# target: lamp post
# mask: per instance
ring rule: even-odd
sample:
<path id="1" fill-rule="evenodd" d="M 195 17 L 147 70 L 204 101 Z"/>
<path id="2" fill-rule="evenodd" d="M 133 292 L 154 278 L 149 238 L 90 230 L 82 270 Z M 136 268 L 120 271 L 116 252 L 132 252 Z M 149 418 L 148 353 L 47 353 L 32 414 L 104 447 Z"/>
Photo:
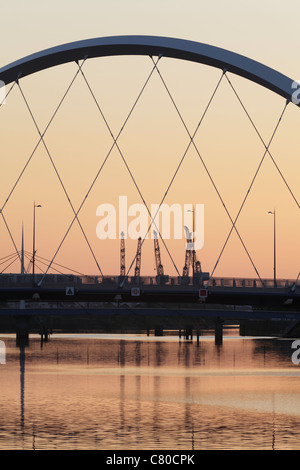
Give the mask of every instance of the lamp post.
<path id="1" fill-rule="evenodd" d="M 36 208 L 40 208 L 42 207 L 40 204 L 36 205 L 34 201 L 33 212 L 33 254 L 32 263 L 33 269 L 32 267 L 33 277 L 33 284 L 35 284 L 35 252 L 36 254 L 35 245 L 35 212 Z"/>
<path id="2" fill-rule="evenodd" d="M 276 276 L 276 213 L 274 208 L 274 211 L 269 211 L 268 214 L 272 214 L 274 217 L 274 287 L 277 287 Z"/>

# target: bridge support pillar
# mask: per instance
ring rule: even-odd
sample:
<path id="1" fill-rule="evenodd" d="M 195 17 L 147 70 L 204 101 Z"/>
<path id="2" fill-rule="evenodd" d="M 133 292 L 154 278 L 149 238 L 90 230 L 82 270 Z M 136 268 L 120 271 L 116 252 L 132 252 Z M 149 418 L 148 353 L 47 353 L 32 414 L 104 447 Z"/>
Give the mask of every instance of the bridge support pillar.
<path id="1" fill-rule="evenodd" d="M 245 336 L 245 321 L 241 321 L 240 323 L 240 327 L 239 330 L 240 336 Z"/>
<path id="2" fill-rule="evenodd" d="M 223 343 L 223 320 L 219 318 L 217 318 L 215 324 L 215 345 L 222 345 Z"/>
<path id="3" fill-rule="evenodd" d="M 163 336 L 163 329 L 159 327 L 156 327 L 154 333 L 155 336 Z"/>
<path id="4" fill-rule="evenodd" d="M 16 345 L 19 346 L 28 346 L 29 342 L 29 332 L 27 329 L 19 328 L 18 328 L 16 332 Z"/>
<path id="5" fill-rule="evenodd" d="M 18 316 L 16 319 L 16 345 L 19 346 L 28 346 L 29 342 L 29 318 L 26 316 Z"/>
<path id="6" fill-rule="evenodd" d="M 193 331 L 192 327 L 186 327 L 185 332 L 185 339 L 188 340 L 190 339 L 191 341 L 193 338 Z"/>

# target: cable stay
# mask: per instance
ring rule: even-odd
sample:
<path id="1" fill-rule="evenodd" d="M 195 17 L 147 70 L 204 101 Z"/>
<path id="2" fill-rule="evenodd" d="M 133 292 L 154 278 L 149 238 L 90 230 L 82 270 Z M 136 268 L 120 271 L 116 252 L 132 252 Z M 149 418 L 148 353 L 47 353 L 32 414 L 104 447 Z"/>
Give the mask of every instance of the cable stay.
<path id="1" fill-rule="evenodd" d="M 92 249 L 92 248 L 84 230 L 75 210 L 65 186 L 55 164 L 47 146 L 44 140 L 44 138 L 38 126 L 35 118 L 22 89 L 18 82 L 18 86 L 27 108 L 33 121 L 38 133 L 39 134 L 47 154 L 53 167 L 64 193 L 77 220 L 80 228 L 87 244 L 90 251 L 100 273 L 103 275 L 101 268 Z"/>
<path id="2" fill-rule="evenodd" d="M 300 209 L 300 205 L 291 188 L 290 187 L 283 174 L 270 151 L 269 146 L 267 146 L 262 136 L 246 108 L 240 97 L 228 76 L 226 74 L 226 78 L 228 82 L 239 102 L 255 131 L 261 141 L 263 145 L 270 157 L 274 165 L 283 181 L 295 202 L 298 208 Z M 286 105 L 290 104 L 287 100 Z"/>
<path id="3" fill-rule="evenodd" d="M 156 62 L 152 59 L 154 65 L 149 76 L 146 81 L 138 97 L 130 111 L 125 121 L 125 122 L 116 138 L 115 138 L 106 118 L 93 91 L 83 71 L 81 71 L 83 77 L 88 88 L 97 107 L 114 142 L 113 146 L 115 145 L 123 161 L 133 183 L 136 188 L 147 211 L 151 219 L 151 224 L 149 228 L 142 241 L 142 245 L 153 223 L 155 226 L 163 243 L 170 258 L 178 274 L 179 274 L 177 267 L 173 258 L 164 240 L 161 235 L 159 230 L 156 224 L 149 208 L 136 181 L 122 152 L 117 141 L 126 124 L 143 92 L 151 77 L 160 58 L 160 56 Z M 127 276 L 128 275 L 135 261 L 135 256 L 127 272 Z"/>
<path id="4" fill-rule="evenodd" d="M 61 106 L 73 84 L 75 80 L 79 73 L 80 69 L 76 71 L 76 73 L 59 103 L 47 125 L 43 133 L 41 134 L 39 139 L 22 170 L 16 180 L 5 201 L 0 210 L 1 215 L 14 247 L 16 252 L 20 258 L 20 254 L 16 246 L 16 244 L 10 230 L 5 218 L 3 211 L 19 183 L 21 179 L 29 165 L 42 140 L 49 128 L 53 120 Z M 9 90 L 9 94 L 13 88 L 18 81 L 17 79 Z M 21 262 L 21 257 L 20 260 Z"/>
<path id="5" fill-rule="evenodd" d="M 198 149 L 194 141 L 194 136 L 191 135 L 185 122 L 174 100 L 170 91 L 157 66 L 156 65 L 156 69 L 171 100 L 178 114 L 181 121 L 189 136 L 191 145 L 192 143 L 194 147 L 214 188 L 228 216 L 232 224 L 232 231 L 234 228 L 240 240 L 253 267 L 261 282 L 262 282 L 261 278 L 257 269 L 239 233 L 226 205 L 212 177 Z M 224 70 L 221 79 L 220 79 L 211 99 L 208 105 L 210 105 L 213 98 L 224 76 L 226 76 L 226 70 Z"/>
<path id="6" fill-rule="evenodd" d="M 16 253 L 14 253 L 5 257 L 1 258 L 0 266 L 7 264 L 0 272 L 0 274 L 4 273 L 8 268 L 18 260 L 18 254 Z"/>
<path id="7" fill-rule="evenodd" d="M 10 229 L 4 216 L 3 211 L 0 210 L 1 215 L 3 220 L 8 233 L 13 245 L 15 249 L 15 251 L 21 262 L 20 252 L 19 254 L 19 252 L 16 245 L 15 241 L 13 237 Z"/>
<path id="8" fill-rule="evenodd" d="M 86 201 L 93 188 L 107 161 L 113 149 L 117 144 L 117 142 L 127 123 L 141 96 L 147 85 L 154 71 L 154 67 L 153 67 L 142 88 L 131 109 L 126 118 L 124 123 L 121 128 L 115 139 L 111 131 L 109 131 L 114 141 L 109 151 L 101 165 L 88 190 L 74 217 L 58 247 L 40 283 L 40 285 L 43 281 L 45 276 L 50 268 L 52 263 L 56 257 L 70 230 L 73 224 Z M 95 100 L 99 110 L 101 110 L 100 106 L 98 105 L 97 100 Z M 77 72 L 82 72 L 81 67 Z M 87 82 L 84 73 L 83 75 L 86 82 Z M 92 94 L 94 100 L 96 95 Z M 104 116 L 103 115 L 102 110 L 100 115 Z M 107 123 L 106 119 L 104 123 Z M 89 85 L 90 92 L 91 89 Z"/>
<path id="9" fill-rule="evenodd" d="M 253 186 L 257 176 L 262 166 L 262 164 L 267 154 L 268 149 L 270 146 L 275 136 L 283 117 L 288 105 L 288 102 L 286 102 L 283 110 L 281 113 L 277 123 L 264 153 L 261 159 L 257 169 L 253 177 L 242 203 L 235 219 L 232 224 L 231 228 L 218 258 L 214 267 L 210 275 L 210 277 L 207 283 L 208 284 L 213 275 L 222 255 L 230 237 L 238 219 L 240 215 Z M 263 285 L 263 281 L 259 275 L 257 269 L 255 268 L 257 274 L 262 285 Z"/>
<path id="10" fill-rule="evenodd" d="M 178 165 L 174 173 L 168 186 L 162 199 L 153 218 L 151 215 L 151 222 L 143 239 L 142 244 L 143 244 L 153 224 L 157 227 L 155 221 L 156 218 L 162 205 L 165 200 L 168 193 L 174 181 L 185 158 L 192 143 L 194 144 L 193 140 L 201 125 L 208 110 L 219 87 L 224 75 L 224 71 L 221 77 L 218 82 L 208 103 L 204 111 L 195 131 L 192 137 L 189 133 L 190 141 L 187 148 Z M 154 64 L 155 69 L 158 71 L 157 64 L 151 56 L 151 59 Z M 177 272 L 178 276 L 180 276 L 180 274 L 174 262 L 172 262 Z M 129 272 L 135 260 L 135 257 L 132 262 L 128 271 Z M 177 111 L 179 112 L 177 107 L 173 99 L 171 100 L 175 106 Z M 168 87 L 167 89 L 170 97 L 171 95 L 169 92 Z M 182 121 L 184 122 L 181 115 L 180 116 Z M 160 234 L 159 234 L 162 240 L 163 240 Z"/>
<path id="11" fill-rule="evenodd" d="M 67 276 L 71 273 L 73 273 L 79 276 L 85 276 L 85 274 L 65 266 L 55 262 L 52 264 L 66 270 L 68 272 L 66 273 L 65 273 L 52 266 L 50 268 L 54 270 L 60 274 Z M 50 260 L 36 254 L 35 257 L 35 261 L 37 260 L 42 264 L 46 266 L 48 266 Z M 24 256 L 25 254 L 26 258 L 30 260 L 30 264 L 32 265 L 32 253 L 27 251 L 24 251 Z M 27 268 L 27 273 L 29 273 L 31 268 Z"/>
<path id="12" fill-rule="evenodd" d="M 25 165 L 19 175 L 11 190 L 8 195 L 2 207 L 1 208 L 1 214 L 16 188 L 20 180 L 27 168 L 29 164 L 37 150 L 41 142 L 43 137 L 45 137 L 45 136 L 55 117 L 71 88 L 75 81 L 75 80 L 79 74 L 79 70 L 77 70 L 67 89 L 56 108 L 43 132 L 28 159 Z"/>

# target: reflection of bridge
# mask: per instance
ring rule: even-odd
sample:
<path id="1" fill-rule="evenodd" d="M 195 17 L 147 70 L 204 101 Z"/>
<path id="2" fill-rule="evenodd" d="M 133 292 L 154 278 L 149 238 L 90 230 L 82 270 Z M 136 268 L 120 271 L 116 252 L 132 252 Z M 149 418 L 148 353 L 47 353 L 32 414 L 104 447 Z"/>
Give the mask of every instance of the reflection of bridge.
<path id="1" fill-rule="evenodd" d="M 38 324 L 47 329 L 60 322 L 66 327 L 75 327 L 71 320 L 75 317 L 83 316 L 80 325 L 87 329 L 88 316 L 93 317 L 93 327 L 128 326 L 129 322 L 134 326 L 148 329 L 149 325 L 171 326 L 177 328 L 180 322 L 190 325 L 201 318 L 222 319 L 260 318 L 297 319 L 300 289 L 296 281 L 271 281 L 262 279 L 237 229 L 237 222 L 266 154 L 270 157 L 299 209 L 299 204 L 270 152 L 270 146 L 289 103 L 293 101 L 294 81 L 269 67 L 235 53 L 211 46 L 183 40 L 167 38 L 130 36 L 126 37 L 100 38 L 73 43 L 53 48 L 31 55 L 0 69 L 0 80 L 11 85 L 7 97 L 14 87 L 19 90 L 39 135 L 38 141 L 0 210 L 1 216 L 20 261 L 21 257 L 5 217 L 6 207 L 33 156 L 41 143 L 44 147 L 72 210 L 74 217 L 45 271 L 40 275 L 2 275 L 0 279 L 0 312 L 2 320 L 2 329 L 12 327 L 12 318 L 18 331 L 36 329 Z M 208 177 L 231 223 L 231 229 L 215 265 L 210 275 L 194 270 L 195 277 L 181 276 L 168 250 L 170 256 L 177 273 L 178 277 L 128 277 L 134 262 L 140 253 L 142 244 L 155 221 L 151 218 L 151 224 L 140 243 L 140 247 L 128 270 L 122 278 L 104 276 L 79 218 L 79 214 L 113 149 L 118 151 L 143 202 L 142 190 L 138 185 L 118 144 L 118 140 L 153 73 L 157 72 L 189 137 L 189 144 L 160 203 L 159 209 L 163 204 L 190 146 L 194 147 Z M 232 217 L 195 143 L 194 138 L 221 83 L 225 78 L 233 90 L 263 146 L 264 153 L 236 217 Z M 81 75 L 112 138 L 112 144 L 81 204 L 75 209 L 45 141 L 45 135 L 76 78 Z M 91 58 L 118 55 L 139 55 L 150 56 L 153 68 L 118 134 L 114 136 L 82 69 L 86 61 Z M 159 61 L 165 57 L 201 63 L 220 69 L 221 75 L 195 132 L 190 132 L 158 68 Z M 20 84 L 23 78 L 48 68 L 68 62 L 76 62 L 76 73 L 45 129 L 40 129 Z M 240 99 L 228 76 L 231 72 L 272 91 L 285 99 L 284 107 L 269 142 L 265 142 Z M 101 275 L 93 277 L 74 277 L 53 275 L 49 272 L 74 222 L 78 223 Z M 257 279 L 215 279 L 214 272 L 233 230 L 237 234 L 257 275 Z M 113 316 L 118 317 L 114 325 L 107 320 Z M 166 247 L 165 242 L 157 228 L 158 236 Z M 35 259 L 35 247 L 31 258 Z"/>

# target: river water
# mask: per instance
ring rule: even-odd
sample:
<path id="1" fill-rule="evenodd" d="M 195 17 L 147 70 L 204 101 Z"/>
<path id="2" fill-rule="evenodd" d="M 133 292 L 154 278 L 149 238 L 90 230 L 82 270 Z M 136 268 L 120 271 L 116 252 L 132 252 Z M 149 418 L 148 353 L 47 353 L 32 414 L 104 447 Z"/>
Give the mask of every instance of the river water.
<path id="1" fill-rule="evenodd" d="M 187 341 L 176 336 L 159 337 L 142 335 L 53 335 L 47 343 L 41 343 L 39 336 L 30 336 L 28 347 L 17 347 L 15 337 L 11 335 L 0 336 L 2 348 L 0 370 L 0 450 L 7 450 L 76 450 L 195 450 L 245 449 L 288 450 L 300 448 L 300 366 L 292 362 L 292 340 L 239 337 L 234 330 L 227 332 L 221 346 L 215 345 L 214 337 L 209 335 L 200 336 L 199 340 Z"/>

